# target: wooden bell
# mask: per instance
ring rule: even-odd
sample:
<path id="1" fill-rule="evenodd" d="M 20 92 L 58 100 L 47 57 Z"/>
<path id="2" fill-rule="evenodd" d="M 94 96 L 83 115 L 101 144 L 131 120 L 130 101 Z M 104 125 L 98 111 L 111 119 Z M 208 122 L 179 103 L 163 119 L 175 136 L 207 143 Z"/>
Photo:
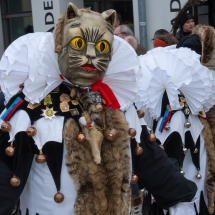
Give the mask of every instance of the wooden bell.
<path id="1" fill-rule="evenodd" d="M 9 132 L 11 129 L 11 124 L 8 122 L 4 122 L 3 124 L 2 122 L 1 129 L 3 132 Z"/>
<path id="2" fill-rule="evenodd" d="M 156 141 L 156 137 L 154 133 L 149 133 L 148 137 L 148 141 L 152 143 Z"/>
<path id="3" fill-rule="evenodd" d="M 37 132 L 36 128 L 34 126 L 30 126 L 27 130 L 26 132 L 29 137 L 35 136 Z"/>
<path id="4" fill-rule="evenodd" d="M 12 143 L 10 146 L 6 148 L 5 152 L 7 156 L 12 157 L 14 155 L 15 151 L 15 147 L 13 147 Z"/>
<path id="5" fill-rule="evenodd" d="M 132 173 L 131 184 L 136 184 L 138 181 L 138 176 L 133 174 Z"/>
<path id="6" fill-rule="evenodd" d="M 116 129 L 112 128 L 108 128 L 104 130 L 104 138 L 109 141 L 113 142 L 117 139 L 118 135 L 118 131 Z"/>
<path id="7" fill-rule="evenodd" d="M 137 145 L 135 149 L 135 154 L 137 155 L 141 155 L 143 152 L 143 148 L 139 146 L 139 143 L 137 143 Z"/>
<path id="8" fill-rule="evenodd" d="M 42 153 L 44 152 L 40 151 L 38 155 L 36 157 L 36 162 L 40 163 L 41 164 L 46 162 L 46 155 Z"/>
<path id="9" fill-rule="evenodd" d="M 131 137 L 135 137 L 136 135 L 136 130 L 133 128 L 129 128 L 128 133 Z"/>
<path id="10" fill-rule="evenodd" d="M 11 186 L 16 187 L 18 187 L 20 184 L 20 179 L 16 176 L 14 175 L 10 180 L 10 182 Z"/>
<path id="11" fill-rule="evenodd" d="M 83 133 L 79 133 L 76 137 L 76 139 L 79 143 L 83 143 L 86 139 L 86 137 Z"/>
<path id="12" fill-rule="evenodd" d="M 137 110 L 137 114 L 139 118 L 143 118 L 145 114 L 143 110 Z"/>
<path id="13" fill-rule="evenodd" d="M 54 199 L 54 200 L 56 203 L 60 203 L 64 201 L 64 195 L 59 191 L 55 194 Z"/>

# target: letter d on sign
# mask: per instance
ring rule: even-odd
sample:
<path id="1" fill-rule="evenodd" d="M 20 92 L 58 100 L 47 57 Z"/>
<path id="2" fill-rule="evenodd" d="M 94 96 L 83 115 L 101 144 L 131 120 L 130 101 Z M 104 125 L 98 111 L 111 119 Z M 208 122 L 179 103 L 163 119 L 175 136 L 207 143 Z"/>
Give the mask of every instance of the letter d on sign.
<path id="1" fill-rule="evenodd" d="M 47 25 L 54 24 L 54 17 L 52 13 L 48 12 L 47 14 L 46 12 L 45 19 L 45 24 Z M 51 21 L 46 20 L 48 19 L 46 18 L 51 17 Z"/>
<path id="2" fill-rule="evenodd" d="M 171 0 L 170 3 L 170 12 L 176 12 L 180 10 L 181 9 L 181 5 L 180 0 Z M 174 7 L 173 9 L 173 3 L 178 3 L 178 7 Z"/>

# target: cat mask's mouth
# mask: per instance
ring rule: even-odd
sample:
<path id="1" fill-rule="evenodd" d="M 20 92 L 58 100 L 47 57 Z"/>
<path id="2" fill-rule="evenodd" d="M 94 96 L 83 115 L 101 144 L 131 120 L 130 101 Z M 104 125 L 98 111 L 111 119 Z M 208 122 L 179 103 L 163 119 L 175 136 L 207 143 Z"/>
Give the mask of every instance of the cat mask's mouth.
<path id="1" fill-rule="evenodd" d="M 81 68 L 83 68 L 85 70 L 96 71 L 100 71 L 91 64 L 84 64 L 86 65 L 82 65 Z"/>

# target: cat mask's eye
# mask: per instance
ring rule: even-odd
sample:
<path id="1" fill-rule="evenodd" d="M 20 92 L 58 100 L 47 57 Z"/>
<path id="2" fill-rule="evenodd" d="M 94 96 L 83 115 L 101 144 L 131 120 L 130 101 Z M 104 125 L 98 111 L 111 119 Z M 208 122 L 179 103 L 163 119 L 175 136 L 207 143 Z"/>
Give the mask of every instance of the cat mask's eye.
<path id="1" fill-rule="evenodd" d="M 72 39 L 71 42 L 70 42 L 73 47 L 78 50 L 82 50 L 85 46 L 85 41 L 80 37 L 76 37 Z"/>
<path id="2" fill-rule="evenodd" d="M 108 42 L 104 41 L 101 41 L 96 44 L 96 49 L 101 53 L 107 53 L 105 52 L 109 51 L 110 46 Z"/>

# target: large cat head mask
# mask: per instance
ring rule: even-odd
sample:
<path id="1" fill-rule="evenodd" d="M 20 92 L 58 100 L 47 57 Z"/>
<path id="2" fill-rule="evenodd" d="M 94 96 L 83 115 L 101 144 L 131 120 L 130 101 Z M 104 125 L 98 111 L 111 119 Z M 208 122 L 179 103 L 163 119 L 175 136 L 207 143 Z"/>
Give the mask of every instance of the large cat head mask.
<path id="1" fill-rule="evenodd" d="M 55 43 L 56 51 L 59 55 L 59 66 L 62 74 L 72 83 L 81 86 L 90 86 L 99 80 L 104 76 L 109 63 L 111 59 L 111 47 L 113 40 L 113 28 L 115 24 L 116 17 L 116 13 L 114 10 L 110 10 L 106 11 L 101 14 L 85 9 L 79 9 L 73 4 L 69 2 L 66 12 L 59 20 L 56 28 L 55 37 Z"/>

